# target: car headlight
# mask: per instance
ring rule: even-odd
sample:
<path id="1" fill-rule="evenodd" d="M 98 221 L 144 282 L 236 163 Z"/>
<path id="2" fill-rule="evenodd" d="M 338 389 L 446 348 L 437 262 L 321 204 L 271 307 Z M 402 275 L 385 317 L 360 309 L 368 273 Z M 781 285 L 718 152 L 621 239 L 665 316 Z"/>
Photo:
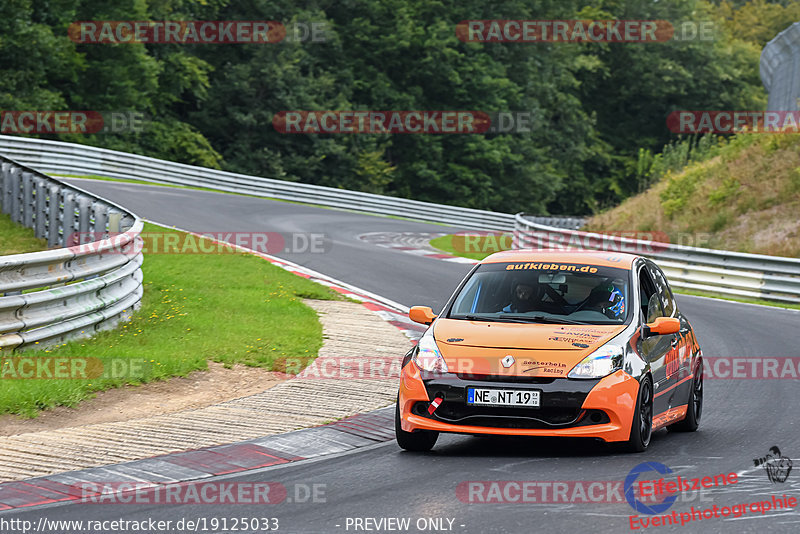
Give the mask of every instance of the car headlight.
<path id="1" fill-rule="evenodd" d="M 624 348 L 616 344 L 607 344 L 602 346 L 590 354 L 579 363 L 569 372 L 568 377 L 570 378 L 591 379 L 602 378 L 622 368 L 624 352 Z"/>
<path id="2" fill-rule="evenodd" d="M 412 359 L 417 366 L 422 370 L 430 372 L 434 372 L 445 373 L 449 371 L 445 361 L 440 352 L 432 333 L 432 329 L 429 329 L 418 342 L 418 348 Z"/>

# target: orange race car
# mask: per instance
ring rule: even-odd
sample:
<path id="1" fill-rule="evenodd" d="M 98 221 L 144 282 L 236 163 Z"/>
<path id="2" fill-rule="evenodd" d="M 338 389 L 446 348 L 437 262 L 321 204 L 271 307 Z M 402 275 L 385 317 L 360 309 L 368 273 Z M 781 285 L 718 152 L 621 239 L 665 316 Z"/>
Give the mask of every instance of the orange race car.
<path id="1" fill-rule="evenodd" d="M 669 430 L 696 431 L 703 403 L 703 356 L 689 321 L 680 313 L 664 274 L 651 260 L 630 254 L 589 251 L 574 252 L 517 250 L 493 254 L 481 262 L 464 278 L 437 318 L 429 307 L 414 306 L 408 314 L 413 321 L 431 325 L 403 361 L 396 413 L 396 439 L 401 448 L 418 452 L 432 449 L 440 432 L 529 436 L 589 437 L 620 443 L 627 451 L 645 451 L 653 431 L 666 426 Z"/>

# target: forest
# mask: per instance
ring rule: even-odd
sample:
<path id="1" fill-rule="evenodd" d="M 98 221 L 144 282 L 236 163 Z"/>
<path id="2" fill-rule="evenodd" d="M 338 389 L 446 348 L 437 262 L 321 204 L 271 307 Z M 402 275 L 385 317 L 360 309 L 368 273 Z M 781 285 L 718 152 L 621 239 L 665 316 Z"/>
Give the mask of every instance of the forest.
<path id="1" fill-rule="evenodd" d="M 605 210 L 644 188 L 663 148 L 682 139 L 667 128 L 667 117 L 676 110 L 764 110 L 767 98 L 759 76 L 759 57 L 764 44 L 800 17 L 800 2 L 673 0 L 602 0 L 593 2 L 572 0 L 376 0 L 117 0 L 4 0 L 0 5 L 0 111 L 73 110 L 143 114 L 146 125 L 137 131 L 36 135 L 253 175 L 505 212 L 582 215 Z M 491 115 L 504 112 L 525 113 L 531 126 L 510 132 L 486 131 L 472 134 L 322 133 L 287 134 L 272 124 L 278 113 L 318 111 L 475 111 Z M 458 25 L 471 20 L 617 20 L 666 21 L 681 32 L 658 42 L 515 42 L 466 38 Z M 279 38 L 250 43 L 106 42 L 75 38 L 77 21 L 276 21 L 286 30 Z M 702 25 L 712 32 L 684 32 Z"/>

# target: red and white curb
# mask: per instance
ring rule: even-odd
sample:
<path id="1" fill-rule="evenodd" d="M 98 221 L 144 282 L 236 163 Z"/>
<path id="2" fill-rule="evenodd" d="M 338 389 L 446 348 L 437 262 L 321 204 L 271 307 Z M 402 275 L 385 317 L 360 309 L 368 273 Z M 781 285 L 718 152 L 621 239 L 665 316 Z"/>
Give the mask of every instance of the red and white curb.
<path id="1" fill-rule="evenodd" d="M 122 494 L 124 485 L 131 487 L 128 494 L 167 484 L 193 485 L 207 478 L 233 474 L 349 451 L 394 440 L 394 406 L 350 417 L 325 425 L 241 442 L 175 453 L 129 462 L 33 478 L 22 481 L 0 483 L 0 514 L 37 506 L 83 502 L 101 502 L 112 497 L 119 502 L 135 502 Z M 109 491 L 120 494 L 108 496 Z"/>
<path id="2" fill-rule="evenodd" d="M 137 487 L 144 481 L 153 485 L 197 481 L 210 477 L 248 471 L 356 449 L 385 442 L 394 439 L 394 406 L 349 417 L 326 425 L 235 443 L 176 453 L 118 464 L 33 478 L 22 481 L 0 483 L 0 514 L 23 508 L 74 502 L 98 497 L 105 491 L 100 483 L 96 495 L 78 488 L 86 483 L 95 484 L 99 481 L 118 483 L 136 483 Z M 398 303 L 286 260 L 168 225 L 160 225 L 216 242 L 243 252 L 254 254 L 294 274 L 327 286 L 344 295 L 361 302 L 367 308 L 398 328 L 414 341 L 420 338 L 426 327 L 413 322 L 407 316 L 408 308 Z"/>
<path id="3" fill-rule="evenodd" d="M 373 245 L 419 256 L 457 263 L 470 264 L 477 264 L 477 260 L 456 256 L 442 252 L 429 244 L 430 240 L 450 234 L 446 233 L 397 232 L 373 232 L 359 235 L 357 239 Z"/>
<path id="4" fill-rule="evenodd" d="M 147 220 L 147 222 L 170 228 L 238 250 L 256 255 L 291 273 L 329 287 L 341 294 L 360 302 L 368 309 L 400 330 L 413 341 L 418 340 L 426 330 L 425 326 L 411 321 L 408 317 L 409 308 L 399 303 L 292 262 L 275 256 L 223 241 L 217 240 L 205 235 L 169 225 Z"/>

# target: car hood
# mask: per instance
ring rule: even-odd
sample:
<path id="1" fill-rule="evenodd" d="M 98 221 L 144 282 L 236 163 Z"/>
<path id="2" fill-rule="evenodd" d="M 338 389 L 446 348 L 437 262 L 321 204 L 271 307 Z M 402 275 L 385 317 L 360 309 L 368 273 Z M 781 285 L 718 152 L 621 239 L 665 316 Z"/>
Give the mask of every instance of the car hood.
<path id="1" fill-rule="evenodd" d="M 442 318 L 435 321 L 433 334 L 450 371 L 461 374 L 525 376 L 536 377 L 553 377 L 566 376 L 573 367 L 601 345 L 621 332 L 626 325 L 571 325 L 511 323 L 459 320 Z"/>

